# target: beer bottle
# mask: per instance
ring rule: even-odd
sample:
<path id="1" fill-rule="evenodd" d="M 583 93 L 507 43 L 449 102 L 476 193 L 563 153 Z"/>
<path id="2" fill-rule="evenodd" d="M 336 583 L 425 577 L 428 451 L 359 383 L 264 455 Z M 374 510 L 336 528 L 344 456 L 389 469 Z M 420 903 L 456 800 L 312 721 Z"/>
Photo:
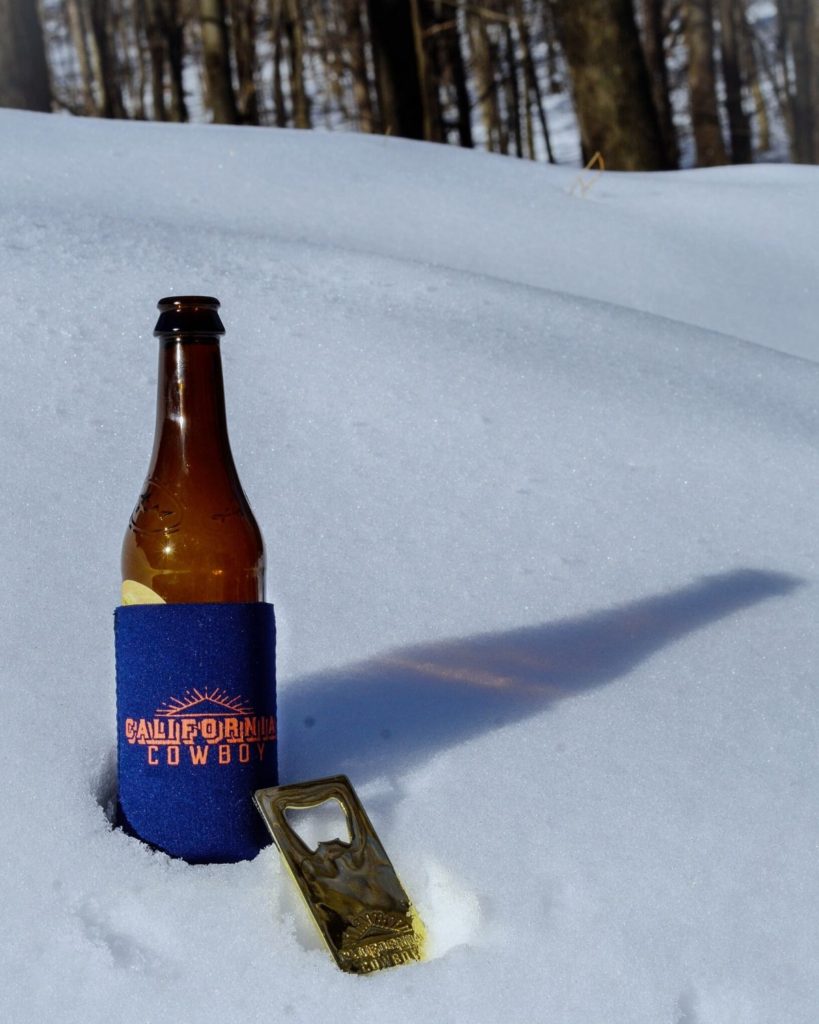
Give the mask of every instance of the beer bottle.
<path id="1" fill-rule="evenodd" d="M 159 340 L 159 364 L 155 440 L 147 477 L 129 522 L 122 549 L 122 604 L 240 602 L 264 601 L 265 554 L 261 534 L 239 480 L 228 440 L 219 339 L 225 332 L 218 312 L 219 300 L 203 296 L 175 296 L 159 300 L 160 315 L 154 333 Z"/>
<path id="2" fill-rule="evenodd" d="M 254 790 L 276 783 L 275 615 L 272 606 L 264 601 L 264 543 L 238 478 L 228 439 L 219 345 L 223 329 L 217 299 L 197 295 L 161 299 L 155 333 L 159 340 L 159 372 L 154 447 L 147 478 L 130 519 L 122 549 L 123 602 L 114 615 L 117 703 L 118 822 L 129 832 L 158 849 L 191 862 L 230 862 L 254 856 L 267 839 L 251 801 Z"/>

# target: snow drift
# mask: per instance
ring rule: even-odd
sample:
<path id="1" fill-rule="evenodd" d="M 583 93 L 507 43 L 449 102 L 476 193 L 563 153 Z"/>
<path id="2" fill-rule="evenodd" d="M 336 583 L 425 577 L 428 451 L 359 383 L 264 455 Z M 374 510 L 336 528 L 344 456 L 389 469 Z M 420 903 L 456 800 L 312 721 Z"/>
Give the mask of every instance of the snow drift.
<path id="1" fill-rule="evenodd" d="M 395 140 L 263 130 L 105 123 L 1 112 L 0 280 L 3 284 L 6 569 L 3 632 L 2 1019 L 17 1022 L 315 1020 L 381 1015 L 395 1021 L 698 1024 L 814 1022 L 819 1004 L 819 888 L 816 875 L 817 605 L 816 487 L 819 365 L 772 349 L 815 355 L 817 169 L 774 166 L 666 175 L 604 176 L 584 199 L 568 195 L 574 172 Z M 219 295 L 228 332 L 223 347 L 232 442 L 243 481 L 268 542 L 269 588 L 280 622 L 281 780 L 348 772 L 432 934 L 432 961 L 363 980 L 339 975 L 307 924 L 272 849 L 241 865 L 192 867 L 154 853 L 109 826 L 113 737 L 112 609 L 117 599 L 119 541 L 148 460 L 153 418 L 155 299 L 184 291 Z"/>

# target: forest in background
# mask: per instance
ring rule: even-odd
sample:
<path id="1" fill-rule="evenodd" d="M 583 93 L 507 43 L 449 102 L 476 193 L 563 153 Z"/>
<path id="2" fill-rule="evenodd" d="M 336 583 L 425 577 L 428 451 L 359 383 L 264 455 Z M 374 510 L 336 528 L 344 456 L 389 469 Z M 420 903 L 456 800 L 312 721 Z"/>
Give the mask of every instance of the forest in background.
<path id="1" fill-rule="evenodd" d="M 354 130 L 482 148 L 523 158 L 556 161 L 552 117 L 563 109 L 574 117 L 583 163 L 598 154 L 609 169 L 650 170 L 779 159 L 819 163 L 819 0 L 40 0 L 0 0 L 0 105 L 104 117 Z"/>

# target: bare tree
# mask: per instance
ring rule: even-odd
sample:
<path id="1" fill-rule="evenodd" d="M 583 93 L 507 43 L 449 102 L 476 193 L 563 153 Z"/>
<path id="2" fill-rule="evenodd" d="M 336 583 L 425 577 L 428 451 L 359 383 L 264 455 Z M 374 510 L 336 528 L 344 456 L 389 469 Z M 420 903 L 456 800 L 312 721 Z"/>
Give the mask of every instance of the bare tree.
<path id="1" fill-rule="evenodd" d="M 171 100 L 171 119 L 180 122 L 188 120 L 188 112 L 183 79 L 184 69 L 184 16 L 181 6 L 181 0 L 164 0 L 165 19 L 164 24 L 167 43 L 167 49 L 170 74 Z"/>
<path id="2" fill-rule="evenodd" d="M 728 158 L 721 128 L 717 100 L 714 55 L 713 13 L 711 0 L 683 0 L 682 7 L 688 56 L 688 76 L 691 118 L 698 166 L 709 166 L 727 164 Z"/>
<path id="3" fill-rule="evenodd" d="M 284 26 L 288 47 L 290 78 L 290 92 L 293 108 L 293 123 L 296 128 L 309 128 L 311 125 L 309 100 L 307 92 L 305 74 L 305 45 L 303 24 L 298 8 L 297 0 L 284 0 L 283 10 Z"/>
<path id="4" fill-rule="evenodd" d="M 343 0 L 343 9 L 349 53 L 349 64 L 352 77 L 353 92 L 360 131 L 371 132 L 377 129 L 375 110 L 371 91 L 366 39 L 363 21 L 362 0 Z"/>
<path id="5" fill-rule="evenodd" d="M 521 117 L 521 107 L 517 63 L 515 55 L 515 49 L 510 20 L 505 20 L 503 26 L 503 66 L 502 77 L 506 110 L 506 128 L 514 142 L 515 155 L 520 158 L 524 156 Z"/>
<path id="6" fill-rule="evenodd" d="M 666 29 L 663 0 L 642 0 L 641 5 L 643 28 L 643 43 L 654 103 L 658 116 L 667 167 L 677 167 L 679 162 L 679 149 L 673 120 L 670 96 L 668 68 L 665 49 Z"/>
<path id="7" fill-rule="evenodd" d="M 205 72 L 206 100 L 215 123 L 238 123 L 239 118 L 232 78 L 226 8 L 225 0 L 199 0 L 199 7 Z"/>
<path id="8" fill-rule="evenodd" d="M 744 12 L 740 22 L 742 62 L 746 69 L 746 79 L 754 108 L 754 118 L 757 134 L 757 150 L 762 153 L 769 151 L 771 146 L 771 131 L 766 90 L 763 85 L 763 75 L 769 75 L 770 71 L 763 46 L 751 26 Z M 780 97 L 777 93 L 774 98 L 778 106 Z"/>
<path id="9" fill-rule="evenodd" d="M 246 124 L 259 124 L 259 108 L 256 78 L 258 58 L 256 48 L 257 24 L 256 0 L 230 0 L 230 7 L 233 42 L 239 88 L 237 103 L 241 120 Z"/>
<path id="10" fill-rule="evenodd" d="M 445 80 L 449 83 L 455 95 L 455 107 L 457 111 L 457 129 L 459 144 L 464 148 L 473 148 L 471 116 L 471 98 L 469 92 L 467 72 L 463 54 L 461 37 L 455 12 L 453 10 L 449 28 L 443 41 L 441 61 L 444 71 Z"/>
<path id="11" fill-rule="evenodd" d="M 4 19 L 42 3 L 55 104 L 74 113 L 180 121 L 188 119 L 187 87 L 217 122 L 354 128 L 468 146 L 535 159 L 555 160 L 547 115 L 552 96 L 571 87 L 584 158 L 599 150 L 610 169 L 652 169 L 678 166 L 680 150 L 671 106 L 687 91 L 698 164 L 750 161 L 754 145 L 769 152 L 773 120 L 786 122 L 795 160 L 819 162 L 819 0 L 774 0 L 778 34 L 771 32 L 771 15 L 756 7 L 751 22 L 751 0 L 0 0 Z M 0 37 L 0 54 L 9 51 L 12 28 Z M 0 71 L 9 80 L 8 57 Z"/>
<path id="12" fill-rule="evenodd" d="M 66 0 L 65 8 L 69 29 L 70 37 L 77 55 L 80 71 L 84 114 L 93 115 L 98 111 L 94 94 L 93 79 L 88 43 L 88 12 L 85 4 L 79 0 Z"/>
<path id="13" fill-rule="evenodd" d="M 486 148 L 492 151 L 501 152 L 501 119 L 498 99 L 494 53 L 483 12 L 469 12 L 468 21 L 473 70 L 476 81 L 476 89 L 482 117 Z"/>
<path id="14" fill-rule="evenodd" d="M 752 157 L 750 120 L 743 107 L 743 78 L 741 68 L 741 55 L 742 22 L 744 18 L 743 6 L 735 0 L 720 0 L 720 38 L 723 76 L 725 87 L 725 104 L 728 116 L 731 144 L 731 158 L 733 163 L 749 163 Z"/>
<path id="15" fill-rule="evenodd" d="M 151 77 L 154 117 L 158 120 L 186 121 L 188 117 L 183 81 L 184 67 L 184 21 L 179 0 L 135 0 L 136 9 L 144 8 L 144 13 L 140 21 L 144 26 L 150 55 Z M 170 103 L 168 103 L 168 84 L 170 88 Z"/>
<path id="16" fill-rule="evenodd" d="M 780 23 L 781 57 L 786 83 L 788 99 L 788 118 L 791 132 L 792 154 L 795 162 L 806 163 L 815 162 L 819 156 L 819 131 L 816 124 L 819 109 L 814 110 L 815 99 L 819 98 L 819 88 L 814 81 L 819 71 L 814 65 L 819 63 L 819 57 L 814 55 L 813 48 L 814 41 L 819 34 L 816 24 L 819 20 L 815 0 L 779 0 L 778 7 Z"/>
<path id="17" fill-rule="evenodd" d="M 534 105 L 540 125 L 548 160 L 551 163 L 555 163 L 542 93 L 532 53 L 531 38 L 522 0 L 515 0 L 515 20 L 522 53 L 522 58 L 527 86 L 527 113 L 530 109 L 530 105 Z M 534 159 L 536 155 L 532 144 L 532 158 Z"/>
<path id="18" fill-rule="evenodd" d="M 48 112 L 51 108 L 51 94 L 42 31 L 36 6 L 31 0 L 0 0 L 0 106 Z"/>
<path id="19" fill-rule="evenodd" d="M 154 117 L 157 120 L 164 121 L 168 119 L 165 98 L 165 69 L 167 58 L 167 42 L 162 5 L 163 0 L 141 0 L 145 10 L 145 24 L 150 58 L 151 76 L 151 87 Z"/>
<path id="20" fill-rule="evenodd" d="M 417 26 L 413 17 L 413 4 L 417 7 L 416 0 L 368 0 L 368 14 L 376 72 L 377 89 L 383 129 L 386 133 L 419 140 L 425 137 L 425 110 L 418 67 Z"/>
<path id="21" fill-rule="evenodd" d="M 461 146 L 472 148 L 471 108 L 466 71 L 457 19 L 457 7 L 454 1 L 427 0 L 417 5 L 420 32 L 416 44 L 423 48 L 423 59 L 418 62 L 419 75 L 424 83 L 425 105 L 431 122 L 426 130 L 426 137 L 438 141 L 448 141 L 451 129 Z"/>
<path id="22" fill-rule="evenodd" d="M 584 158 L 588 159 L 598 150 L 603 156 L 608 168 L 626 170 L 666 169 L 669 165 L 663 146 L 658 117 L 652 97 L 650 81 L 639 39 L 631 0 L 585 0 L 582 4 L 572 0 L 557 0 L 556 4 L 565 55 L 569 65 Z"/>
<path id="23" fill-rule="evenodd" d="M 91 32 L 90 47 L 99 96 L 98 111 L 103 117 L 117 119 L 126 117 L 122 94 L 121 78 L 112 23 L 112 10 L 110 4 L 103 0 L 89 0 L 88 12 Z"/>

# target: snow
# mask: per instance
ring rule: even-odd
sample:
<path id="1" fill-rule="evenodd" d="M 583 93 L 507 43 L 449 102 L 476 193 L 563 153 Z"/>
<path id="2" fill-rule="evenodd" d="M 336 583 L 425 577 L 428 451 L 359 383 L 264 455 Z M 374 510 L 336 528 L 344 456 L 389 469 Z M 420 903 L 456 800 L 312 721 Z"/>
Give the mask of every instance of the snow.
<path id="1" fill-rule="evenodd" d="M 337 1020 L 558 1021 L 562 1024 L 815 1024 L 819 1007 L 819 812 L 816 795 L 819 544 L 815 541 L 819 365 L 815 244 L 819 170 L 775 165 L 658 175 L 602 175 L 583 198 L 568 194 L 577 172 L 402 140 L 268 130 L 96 122 L 0 111 L 0 278 L 4 311 L 6 591 L 0 633 L 3 799 L 0 1017 L 17 1022 Z M 183 291 L 219 295 L 228 332 L 223 348 L 233 452 L 268 546 L 269 588 L 280 621 L 281 781 L 348 772 L 431 933 L 431 961 L 359 980 L 339 974 L 313 933 L 272 848 L 242 865 L 192 867 L 153 853 L 108 825 L 114 737 L 112 623 L 121 535 L 147 464 L 153 424 L 156 298 Z"/>

